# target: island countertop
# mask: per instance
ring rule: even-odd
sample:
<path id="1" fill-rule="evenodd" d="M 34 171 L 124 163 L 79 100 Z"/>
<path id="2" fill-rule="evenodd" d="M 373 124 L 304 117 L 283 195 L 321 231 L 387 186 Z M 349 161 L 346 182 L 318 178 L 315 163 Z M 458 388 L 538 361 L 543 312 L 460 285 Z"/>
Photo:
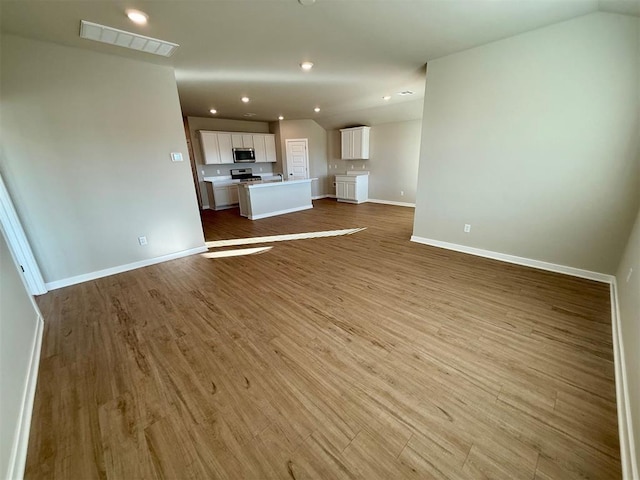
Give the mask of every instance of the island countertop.
<path id="1" fill-rule="evenodd" d="M 244 182 L 240 182 L 239 186 L 252 189 L 255 188 L 261 188 L 279 186 L 290 185 L 304 183 L 310 183 L 314 180 L 318 180 L 315 178 L 311 178 L 309 179 L 292 180 L 276 181 L 268 181 Z"/>
<path id="2" fill-rule="evenodd" d="M 277 182 L 270 181 L 262 182 L 244 182 L 239 184 L 238 195 L 241 215 L 253 220 L 300 211 L 313 208 L 311 196 L 311 182 L 315 179 L 303 179 L 301 180 L 289 180 Z"/>

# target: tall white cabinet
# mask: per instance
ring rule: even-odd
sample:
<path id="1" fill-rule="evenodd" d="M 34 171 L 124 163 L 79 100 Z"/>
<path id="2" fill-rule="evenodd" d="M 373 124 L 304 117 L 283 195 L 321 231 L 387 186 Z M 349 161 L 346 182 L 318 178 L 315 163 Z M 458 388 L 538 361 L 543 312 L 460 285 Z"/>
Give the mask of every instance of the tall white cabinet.
<path id="1" fill-rule="evenodd" d="M 362 126 L 361 127 L 357 127 L 341 129 L 341 158 L 346 160 L 353 159 L 369 159 L 369 145 L 370 127 Z"/>

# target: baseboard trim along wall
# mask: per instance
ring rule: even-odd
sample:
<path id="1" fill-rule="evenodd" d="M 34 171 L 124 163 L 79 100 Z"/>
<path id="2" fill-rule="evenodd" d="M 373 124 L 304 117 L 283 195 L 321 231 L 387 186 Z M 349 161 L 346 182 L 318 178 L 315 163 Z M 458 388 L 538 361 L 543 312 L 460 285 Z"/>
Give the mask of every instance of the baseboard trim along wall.
<path id="1" fill-rule="evenodd" d="M 325 195 L 312 196 L 312 200 L 317 200 L 327 198 L 330 196 L 328 195 L 325 194 Z"/>
<path id="2" fill-rule="evenodd" d="M 18 424 L 13 441 L 13 445 L 9 462 L 9 467 L 6 479 L 23 479 L 26 462 L 30 429 L 38 375 L 43 335 L 43 318 L 38 314 L 37 324 L 29 363 L 28 372 Z"/>
<path id="3" fill-rule="evenodd" d="M 390 205 L 415 208 L 415 203 L 402 202 L 385 200 L 377 199 L 368 199 L 368 202 L 373 203 Z"/>
<path id="4" fill-rule="evenodd" d="M 615 277 L 611 275 L 542 261 L 496 252 L 426 238 L 413 235 L 410 240 L 414 242 L 469 254 L 502 261 L 505 262 L 573 276 L 610 284 L 614 281 Z"/>
<path id="5" fill-rule="evenodd" d="M 614 354 L 614 362 L 617 408 L 619 431 L 620 450 L 623 479 L 628 480 L 640 479 L 640 475 L 636 459 L 634 434 L 630 408 L 630 400 L 628 387 L 627 372 L 621 326 L 621 321 L 617 289 L 617 282 L 615 277 L 610 287 L 611 292 L 612 330 Z"/>
<path id="6" fill-rule="evenodd" d="M 267 213 L 250 216 L 249 217 L 250 220 L 257 220 L 283 214 L 296 212 L 314 208 L 312 204 L 307 206 L 295 207 L 294 208 L 277 211 Z"/>
<path id="7" fill-rule="evenodd" d="M 207 252 L 208 250 L 206 246 L 202 246 L 191 249 L 140 261 L 101 270 L 59 280 L 46 283 L 47 290 L 53 290 L 116 274 L 121 273 L 139 268 L 156 264 L 179 258 L 185 257 L 195 254 Z"/>

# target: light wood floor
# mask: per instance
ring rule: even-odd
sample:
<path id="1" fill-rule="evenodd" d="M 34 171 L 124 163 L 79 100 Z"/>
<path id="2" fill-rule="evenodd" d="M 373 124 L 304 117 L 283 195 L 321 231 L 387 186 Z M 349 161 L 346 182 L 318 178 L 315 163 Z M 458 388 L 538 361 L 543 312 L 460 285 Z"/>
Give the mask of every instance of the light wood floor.
<path id="1" fill-rule="evenodd" d="M 356 235 L 278 243 L 266 254 L 213 260 L 194 256 L 54 291 L 39 299 L 46 326 L 28 457 L 27 478 L 108 479 L 165 478 L 294 479 L 400 479 L 485 478 L 526 479 L 621 478 L 611 341 L 609 291 L 606 285 L 410 243 L 413 209 L 370 204 L 348 205 L 322 199 L 312 210 L 254 222 L 239 218 L 236 211 L 207 212 L 204 217 L 207 240 L 367 226 Z"/>

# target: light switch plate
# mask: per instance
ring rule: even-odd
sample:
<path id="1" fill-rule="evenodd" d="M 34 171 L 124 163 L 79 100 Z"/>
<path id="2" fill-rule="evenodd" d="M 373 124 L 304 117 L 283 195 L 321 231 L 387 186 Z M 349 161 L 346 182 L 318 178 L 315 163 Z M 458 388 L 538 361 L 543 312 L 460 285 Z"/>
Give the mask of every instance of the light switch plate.
<path id="1" fill-rule="evenodd" d="M 182 162 L 183 160 L 183 158 L 182 153 L 178 152 L 172 152 L 171 154 L 171 158 L 172 162 Z"/>

